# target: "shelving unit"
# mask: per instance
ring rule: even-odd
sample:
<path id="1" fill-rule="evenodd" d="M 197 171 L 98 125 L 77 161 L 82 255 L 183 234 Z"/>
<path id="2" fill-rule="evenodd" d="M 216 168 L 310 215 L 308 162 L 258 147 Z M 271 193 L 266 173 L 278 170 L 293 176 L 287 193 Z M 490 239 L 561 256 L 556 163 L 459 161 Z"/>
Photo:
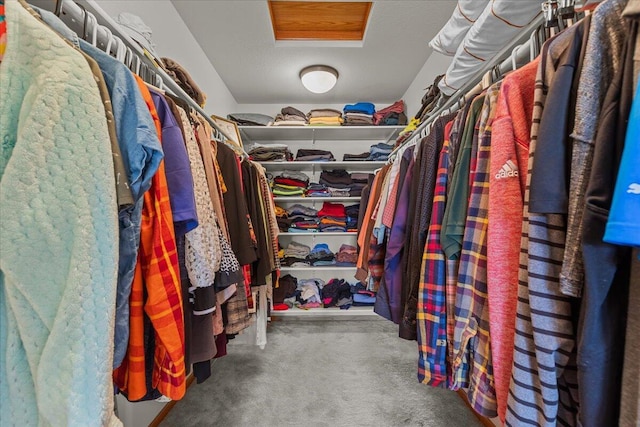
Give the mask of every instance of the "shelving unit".
<path id="1" fill-rule="evenodd" d="M 323 197 L 309 197 L 287 196 L 275 196 L 274 199 L 275 203 L 281 202 L 285 203 L 290 202 L 322 202 L 326 201 L 335 202 L 339 201 L 352 202 L 357 202 L 362 198 L 358 197 L 345 196 L 343 197 L 339 196 Z"/>
<path id="2" fill-rule="evenodd" d="M 300 171 L 311 170 L 309 171 L 320 170 L 345 169 L 355 171 L 365 171 L 380 168 L 387 162 L 373 161 L 314 161 L 295 161 L 287 162 L 269 161 L 260 163 L 268 170 L 283 170 L 283 169 Z"/>
<path id="3" fill-rule="evenodd" d="M 396 139 L 398 134 L 405 126 L 315 126 L 242 126 L 239 127 L 245 146 L 247 140 L 254 141 L 263 141 L 280 142 L 296 140 L 312 142 L 317 141 L 333 141 L 342 140 L 357 141 L 365 141 L 376 140 L 376 142 L 384 142 L 388 143 Z"/>
<path id="4" fill-rule="evenodd" d="M 285 267 L 281 267 L 281 271 L 285 272 L 296 271 L 302 271 L 319 270 L 330 269 L 334 271 L 341 271 L 348 272 L 355 271 L 357 267 L 353 266 L 320 266 L 298 267 Z"/>
<path id="5" fill-rule="evenodd" d="M 372 173 L 385 165 L 385 161 L 342 161 L 345 153 L 358 154 L 369 151 L 371 146 L 378 143 L 393 143 L 404 126 L 307 127 L 278 127 L 240 126 L 240 130 L 247 152 L 256 142 L 263 145 L 276 144 L 286 144 L 294 157 L 299 149 L 318 149 L 331 151 L 336 160 L 325 162 L 296 161 L 282 162 L 267 161 L 261 163 L 269 173 L 275 176 L 285 170 L 301 172 L 307 175 L 311 182 L 318 182 L 320 175 L 323 171 L 343 169 L 351 173 Z M 336 254 L 342 244 L 356 245 L 357 232 L 335 232 L 303 231 L 301 232 L 279 232 L 279 239 L 282 247 L 286 247 L 293 241 L 312 247 L 318 243 L 327 243 L 332 251 Z M 284 311 L 273 311 L 270 316 L 275 317 L 333 318 L 377 318 L 371 307 L 352 307 L 346 311 L 335 308 L 322 308 L 306 310 L 294 308 Z M 333 278 L 341 278 L 353 283 L 356 267 L 328 266 L 311 266 L 307 267 L 281 267 L 282 274 L 290 274 L 300 279 L 320 278 L 326 282 Z M 347 205 L 358 204 L 362 198 L 353 196 L 333 197 L 275 196 L 274 202 L 285 209 L 299 203 L 319 210 L 324 202 L 341 203 Z"/>
<path id="6" fill-rule="evenodd" d="M 280 232 L 278 236 L 319 236 L 317 237 L 326 236 L 353 236 L 357 235 L 357 232 L 328 232 L 311 231 L 307 232 Z"/>
<path id="7" fill-rule="evenodd" d="M 336 307 L 326 308 L 322 308 L 304 309 L 294 308 L 284 311 L 271 311 L 271 317 L 290 317 L 301 318 L 309 320 L 315 319 L 328 320 L 375 320 L 384 321 L 386 320 L 374 313 L 372 307 L 353 306 L 346 310 L 342 310 Z"/>

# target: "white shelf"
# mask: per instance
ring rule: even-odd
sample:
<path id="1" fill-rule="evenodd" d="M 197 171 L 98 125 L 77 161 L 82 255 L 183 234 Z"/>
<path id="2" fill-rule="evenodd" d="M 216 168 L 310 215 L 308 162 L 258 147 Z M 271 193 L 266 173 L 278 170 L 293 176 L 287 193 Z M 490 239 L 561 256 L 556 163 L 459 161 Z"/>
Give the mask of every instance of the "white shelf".
<path id="1" fill-rule="evenodd" d="M 310 161 L 289 161 L 285 162 L 271 161 L 258 162 L 268 170 L 278 169 L 279 170 L 327 170 L 342 169 L 366 171 L 372 171 L 383 166 L 388 162 L 384 161 L 330 161 L 326 162 Z"/>
<path id="2" fill-rule="evenodd" d="M 372 306 L 353 306 L 346 310 L 342 310 L 336 307 L 324 308 L 315 308 L 306 310 L 294 307 L 284 311 L 278 311 L 272 310 L 270 314 L 273 317 L 295 317 L 310 318 L 321 317 L 325 318 L 336 317 L 355 317 L 369 319 L 381 319 L 383 318 L 374 313 Z"/>
<path id="3" fill-rule="evenodd" d="M 349 266 L 338 266 L 332 265 L 330 266 L 320 266 L 298 267 L 287 267 L 283 266 L 279 269 L 282 271 L 306 271 L 321 270 L 344 271 L 353 271 L 358 268 L 355 266 L 347 267 Z"/>
<path id="4" fill-rule="evenodd" d="M 274 199 L 275 202 L 290 202 L 311 201 L 315 202 L 320 201 L 357 201 L 361 200 L 361 197 L 355 197 L 347 196 L 343 197 L 339 196 L 323 197 L 299 197 L 275 196 Z"/>
<path id="5" fill-rule="evenodd" d="M 396 139 L 399 133 L 406 126 L 339 126 L 329 127 L 295 126 L 284 127 L 274 126 L 238 126 L 242 136 L 244 145 L 251 141 L 265 141 L 275 143 L 281 141 L 302 140 L 317 141 L 358 140 L 375 140 L 378 142 L 388 142 Z"/>
<path id="6" fill-rule="evenodd" d="M 338 236 L 353 235 L 353 236 L 357 235 L 357 232 L 279 232 L 278 235 L 281 236 Z"/>

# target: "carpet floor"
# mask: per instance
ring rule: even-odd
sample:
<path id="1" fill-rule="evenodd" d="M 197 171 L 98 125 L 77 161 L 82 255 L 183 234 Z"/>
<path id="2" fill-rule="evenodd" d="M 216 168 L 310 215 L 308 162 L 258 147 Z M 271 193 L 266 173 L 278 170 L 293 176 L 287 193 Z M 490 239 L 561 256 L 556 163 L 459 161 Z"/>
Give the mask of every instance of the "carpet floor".
<path id="1" fill-rule="evenodd" d="M 408 342 L 397 337 L 397 327 L 387 321 L 303 321 L 286 319 L 270 323 L 267 337 L 269 342 L 264 350 L 249 344 L 230 342 L 227 356 L 215 361 L 212 367 L 212 377 L 203 384 L 192 384 L 184 399 L 177 403 L 160 426 L 166 427 L 214 426 L 227 427 L 297 427 L 418 426 L 474 427 L 482 425 L 455 392 L 431 387 L 417 383 L 417 350 L 415 342 Z"/>

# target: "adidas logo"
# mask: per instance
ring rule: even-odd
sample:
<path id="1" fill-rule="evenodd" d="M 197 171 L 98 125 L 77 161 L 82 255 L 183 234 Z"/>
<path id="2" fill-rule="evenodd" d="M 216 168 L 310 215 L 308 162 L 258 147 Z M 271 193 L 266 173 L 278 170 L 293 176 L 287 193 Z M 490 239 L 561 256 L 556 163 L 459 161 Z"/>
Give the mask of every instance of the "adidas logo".
<path id="1" fill-rule="evenodd" d="M 511 177 L 518 177 L 519 173 L 517 167 L 511 160 L 507 160 L 507 161 L 502 167 L 498 173 L 495 176 L 496 179 L 501 179 Z"/>
<path id="2" fill-rule="evenodd" d="M 640 194 L 640 184 L 638 183 L 631 183 L 628 188 L 627 193 L 634 194 Z"/>

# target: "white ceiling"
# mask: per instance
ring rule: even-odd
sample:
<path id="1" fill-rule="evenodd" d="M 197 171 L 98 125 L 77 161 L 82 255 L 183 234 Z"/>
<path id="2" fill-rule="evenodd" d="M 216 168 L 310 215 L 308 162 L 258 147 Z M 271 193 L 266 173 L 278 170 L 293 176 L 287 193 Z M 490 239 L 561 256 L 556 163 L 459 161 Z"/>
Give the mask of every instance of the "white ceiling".
<path id="1" fill-rule="evenodd" d="M 171 0 L 174 6 L 237 102 L 241 104 L 278 104 L 313 103 L 336 104 L 367 100 L 383 103 L 391 103 L 403 96 L 431 54 L 428 43 L 449 18 L 456 4 L 454 0 L 389 0 L 375 1 L 371 10 L 367 31 L 361 47 L 327 47 L 317 43 L 303 41 L 301 46 L 291 42 L 275 45 L 267 2 L 263 0 Z M 303 88 L 298 77 L 300 70 L 307 65 L 324 64 L 332 66 L 338 70 L 340 77 L 336 88 L 325 94 L 311 94 Z"/>

